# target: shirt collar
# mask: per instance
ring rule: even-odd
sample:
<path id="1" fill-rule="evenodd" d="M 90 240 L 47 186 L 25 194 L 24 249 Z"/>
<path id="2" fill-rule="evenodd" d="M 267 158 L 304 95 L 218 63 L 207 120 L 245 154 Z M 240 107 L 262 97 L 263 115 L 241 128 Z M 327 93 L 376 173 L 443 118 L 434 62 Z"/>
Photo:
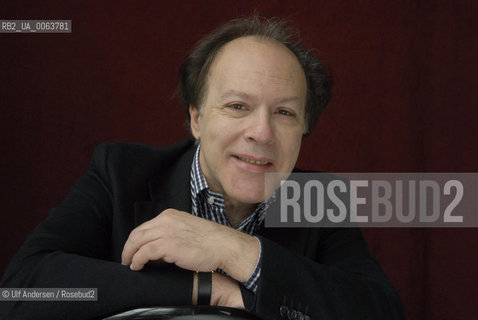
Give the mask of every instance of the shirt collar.
<path id="1" fill-rule="evenodd" d="M 204 193 L 208 196 L 213 197 L 218 201 L 224 204 L 223 194 L 217 193 L 210 190 L 200 165 L 199 157 L 200 153 L 200 146 L 199 144 L 195 153 L 192 165 L 191 172 L 191 189 L 193 197 L 197 197 L 199 193 Z"/>

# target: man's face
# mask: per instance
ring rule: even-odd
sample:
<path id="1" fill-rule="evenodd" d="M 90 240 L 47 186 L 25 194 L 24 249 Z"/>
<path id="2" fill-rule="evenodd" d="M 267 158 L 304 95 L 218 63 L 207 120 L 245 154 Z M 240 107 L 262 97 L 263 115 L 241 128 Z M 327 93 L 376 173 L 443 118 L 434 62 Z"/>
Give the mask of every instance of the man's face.
<path id="1" fill-rule="evenodd" d="M 210 188 L 224 195 L 226 201 L 233 205 L 258 203 L 265 200 L 264 187 L 265 172 L 273 172 L 290 173 L 296 163 L 305 126 L 306 81 L 304 73 L 296 57 L 284 46 L 274 41 L 248 36 L 231 41 L 220 50 L 212 63 L 208 74 L 204 101 L 200 114 L 194 106 L 190 106 L 191 126 L 194 137 L 201 141 L 200 164 Z"/>

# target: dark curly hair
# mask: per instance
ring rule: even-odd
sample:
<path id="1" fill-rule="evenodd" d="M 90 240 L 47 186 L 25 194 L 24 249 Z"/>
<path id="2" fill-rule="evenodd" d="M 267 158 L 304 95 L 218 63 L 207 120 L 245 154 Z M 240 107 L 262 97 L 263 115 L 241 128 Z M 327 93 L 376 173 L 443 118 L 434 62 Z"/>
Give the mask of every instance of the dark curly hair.
<path id="1" fill-rule="evenodd" d="M 304 71 L 307 83 L 307 94 L 305 118 L 306 124 L 304 135 L 309 134 L 318 120 L 319 116 L 331 99 L 332 76 L 326 67 L 314 56 L 312 52 L 300 43 L 298 39 L 298 32 L 283 20 L 278 18 L 267 19 L 256 16 L 236 19 L 230 21 L 201 40 L 185 60 L 181 66 L 179 73 L 179 86 L 178 90 L 184 105 L 184 110 L 188 118 L 188 126 L 190 126 L 189 106 L 194 105 L 200 109 L 205 95 L 207 74 L 211 64 L 217 53 L 225 44 L 240 37 L 253 36 L 274 40 L 284 45 L 296 56 Z"/>

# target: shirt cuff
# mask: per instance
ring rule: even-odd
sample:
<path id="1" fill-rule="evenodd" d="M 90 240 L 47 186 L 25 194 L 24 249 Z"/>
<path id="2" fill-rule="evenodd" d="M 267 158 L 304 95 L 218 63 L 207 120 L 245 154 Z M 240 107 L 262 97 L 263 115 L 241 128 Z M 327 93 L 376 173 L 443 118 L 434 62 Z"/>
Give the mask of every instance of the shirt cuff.
<path id="1" fill-rule="evenodd" d="M 257 290 L 258 283 L 259 281 L 262 263 L 262 245 L 260 240 L 258 237 L 254 236 L 258 242 L 260 246 L 259 258 L 256 265 L 254 270 L 250 277 L 247 281 L 242 283 L 244 287 L 251 291 L 255 294 Z"/>

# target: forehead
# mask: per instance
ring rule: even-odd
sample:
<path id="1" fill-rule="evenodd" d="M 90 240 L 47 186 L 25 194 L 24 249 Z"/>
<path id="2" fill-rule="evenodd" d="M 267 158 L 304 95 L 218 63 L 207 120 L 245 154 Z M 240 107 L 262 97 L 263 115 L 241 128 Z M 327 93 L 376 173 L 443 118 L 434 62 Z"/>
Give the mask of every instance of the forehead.
<path id="1" fill-rule="evenodd" d="M 261 38 L 253 36 L 248 36 L 233 40 L 222 47 L 211 64 L 208 74 L 209 91 L 218 91 L 237 90 L 246 92 L 252 95 L 265 95 L 272 94 L 284 96 L 298 96 L 305 105 L 306 87 L 306 82 L 303 69 L 296 57 L 287 47 L 274 40 Z"/>

